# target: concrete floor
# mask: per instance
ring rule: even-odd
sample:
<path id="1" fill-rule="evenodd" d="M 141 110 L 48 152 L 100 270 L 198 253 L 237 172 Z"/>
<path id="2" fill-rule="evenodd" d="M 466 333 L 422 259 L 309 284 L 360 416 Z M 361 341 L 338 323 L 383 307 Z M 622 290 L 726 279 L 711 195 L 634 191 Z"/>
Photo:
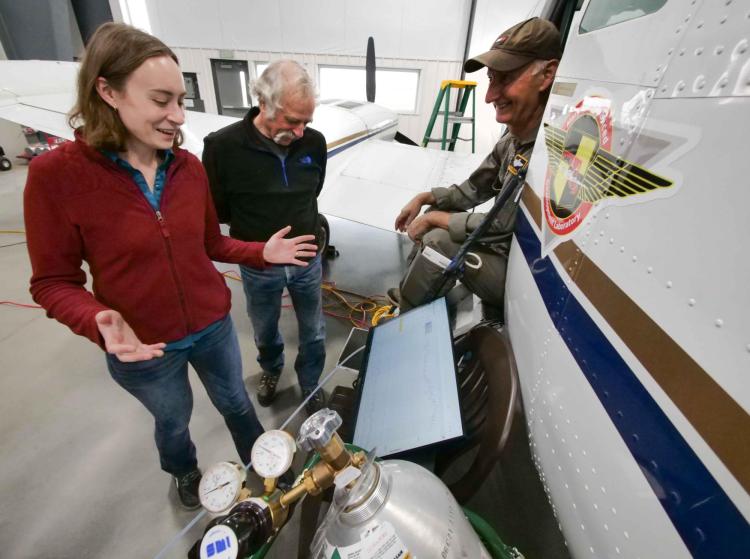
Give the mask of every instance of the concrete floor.
<path id="1" fill-rule="evenodd" d="M 180 509 L 169 476 L 160 470 L 152 437 L 153 421 L 140 404 L 109 378 L 101 349 L 45 316 L 42 310 L 0 305 L 0 457 L 0 556 L 4 558 L 84 558 L 183 557 L 207 524 L 207 517 Z M 334 218 L 330 219 L 332 240 L 342 255 L 328 263 L 324 274 L 341 288 L 368 295 L 383 294 L 400 279 L 411 243 L 396 234 Z M 528 557 L 565 557 L 564 546 L 551 516 L 541 523 L 536 515 L 529 518 L 531 535 L 515 534 L 513 528 L 523 517 L 511 501 L 498 506 L 498 495 L 507 496 L 503 483 L 489 479 L 486 490 L 469 504 L 500 530 L 505 540 L 539 548 Z M 224 423 L 209 401 L 199 381 L 193 382 L 195 401 L 191 430 L 202 467 L 221 460 L 238 460 Z M 287 365 L 279 386 L 279 396 L 270 408 L 255 407 L 265 428 L 277 428 L 289 417 L 301 400 L 292 365 L 297 341 L 296 322 L 291 310 L 282 311 L 281 328 L 288 346 Z M 0 300 L 32 304 L 28 289 L 30 270 L 23 234 L 0 234 L 0 267 L 3 279 Z M 27 167 L 18 164 L 12 171 L 0 173 L 0 230 L 23 230 L 22 193 Z M 239 335 L 248 389 L 255 402 L 255 387 L 259 377 L 250 323 L 245 313 L 244 296 L 239 282 L 227 280 L 235 301 L 231 313 Z M 329 317 L 325 374 L 334 367 L 352 326 L 347 322 Z M 269 559 L 297 557 L 297 527 L 294 517 L 268 554 Z M 529 459 L 526 439 L 519 444 L 527 482 L 540 500 L 546 501 Z M 339 370 L 327 384 L 328 392 L 337 384 L 350 384 L 354 373 Z M 531 493 L 516 487 L 514 497 L 527 502 Z M 504 527 L 499 519 L 507 514 L 515 519 Z M 291 424 L 295 429 L 306 416 L 302 412 Z M 540 526 L 546 523 L 545 535 L 540 535 Z M 222 271 L 237 267 L 220 265 Z"/>

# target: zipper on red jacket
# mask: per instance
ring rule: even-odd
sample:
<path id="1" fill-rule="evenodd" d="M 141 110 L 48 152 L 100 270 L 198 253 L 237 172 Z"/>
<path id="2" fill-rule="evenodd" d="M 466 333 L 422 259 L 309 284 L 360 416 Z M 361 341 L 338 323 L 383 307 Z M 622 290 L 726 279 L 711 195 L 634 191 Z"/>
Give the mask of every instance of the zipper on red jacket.
<path id="1" fill-rule="evenodd" d="M 169 239 L 170 235 L 166 222 L 161 211 L 157 210 L 156 215 L 166 247 L 169 264 L 177 289 L 180 302 L 187 327 L 188 334 L 191 334 L 191 325 L 184 294 L 184 292 L 175 267 L 171 247 L 171 243 Z"/>
<path id="2" fill-rule="evenodd" d="M 168 238 L 169 238 L 170 235 L 164 219 L 163 216 L 159 210 L 156 210 L 156 215 L 163 237 Z"/>
<path id="3" fill-rule="evenodd" d="M 175 267 L 171 248 L 170 237 L 170 233 L 165 219 L 161 211 L 156 210 L 155 213 L 159 227 L 165 243 L 169 264 L 178 292 L 178 296 L 183 313 L 187 334 L 191 333 L 191 323 L 185 299 L 184 291 L 182 287 Z M 115 176 L 126 183 L 131 191 L 137 191 L 137 198 L 147 207 L 149 211 L 154 211 L 146 198 L 132 177 L 128 176 L 126 171 L 118 167 L 115 163 L 110 161 L 115 169 Z M 161 200 L 162 207 L 166 200 L 167 186 L 177 170 L 180 166 L 177 159 L 168 168 Z"/>

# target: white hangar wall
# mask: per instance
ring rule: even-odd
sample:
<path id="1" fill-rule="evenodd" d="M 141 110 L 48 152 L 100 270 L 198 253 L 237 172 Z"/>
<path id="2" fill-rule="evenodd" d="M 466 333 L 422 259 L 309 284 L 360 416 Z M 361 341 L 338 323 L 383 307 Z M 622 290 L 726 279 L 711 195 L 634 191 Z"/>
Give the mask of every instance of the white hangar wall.
<path id="1" fill-rule="evenodd" d="M 419 143 L 423 136 L 442 80 L 460 78 L 472 2 L 468 0 L 381 0 L 375 3 L 356 0 L 174 0 L 111 0 L 111 4 L 139 4 L 148 16 L 152 32 L 176 50 L 184 71 L 196 73 L 201 94 L 208 112 L 217 112 L 210 59 L 224 57 L 230 50 L 234 59 L 247 61 L 251 80 L 255 77 L 255 63 L 291 57 L 303 63 L 317 82 L 319 66 L 349 66 L 364 67 L 366 42 L 369 36 L 374 36 L 378 68 L 412 69 L 420 72 L 415 111 L 400 114 L 400 131 Z M 544 2 L 540 0 L 477 0 L 469 51 L 470 56 L 483 52 L 504 29 L 540 10 Z M 494 110 L 483 102 L 487 86 L 486 72 L 478 71 L 465 77 L 478 82 L 476 136 L 478 153 L 489 151 L 504 129 L 494 121 Z M 459 151 L 469 151 L 468 143 L 458 143 Z M 113 6 L 113 13 L 122 13 L 117 6 Z M 463 130 L 461 136 L 469 136 L 468 131 Z"/>
<path id="2" fill-rule="evenodd" d="M 375 3 L 346 0 L 285 0 L 277 2 L 258 0 L 221 0 L 214 2 L 195 0 L 159 0 L 146 3 L 152 32 L 174 48 L 184 72 L 196 72 L 201 94 L 208 112 L 217 112 L 210 58 L 221 58 L 219 50 L 231 50 L 235 60 L 247 60 L 251 78 L 255 78 L 255 63 L 291 58 L 303 63 L 317 82 L 320 65 L 364 66 L 367 37 L 374 36 L 378 68 L 412 69 L 420 72 L 415 112 L 400 113 L 400 131 L 418 142 L 423 137 L 441 80 L 460 78 L 471 0 L 383 0 Z"/>

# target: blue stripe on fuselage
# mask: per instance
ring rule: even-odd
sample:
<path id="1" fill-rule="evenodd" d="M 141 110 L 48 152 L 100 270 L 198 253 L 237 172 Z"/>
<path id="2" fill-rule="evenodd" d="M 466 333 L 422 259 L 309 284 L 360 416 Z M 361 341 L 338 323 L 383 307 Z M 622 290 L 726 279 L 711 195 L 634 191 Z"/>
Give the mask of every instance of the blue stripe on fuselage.
<path id="1" fill-rule="evenodd" d="M 559 334 L 589 382 L 691 554 L 700 558 L 731 558 L 748 557 L 750 553 L 750 525 L 613 346 L 572 293 L 567 288 L 564 281 L 548 257 L 541 258 L 540 241 L 525 214 L 519 210 L 516 228 L 516 236 L 550 316 Z"/>

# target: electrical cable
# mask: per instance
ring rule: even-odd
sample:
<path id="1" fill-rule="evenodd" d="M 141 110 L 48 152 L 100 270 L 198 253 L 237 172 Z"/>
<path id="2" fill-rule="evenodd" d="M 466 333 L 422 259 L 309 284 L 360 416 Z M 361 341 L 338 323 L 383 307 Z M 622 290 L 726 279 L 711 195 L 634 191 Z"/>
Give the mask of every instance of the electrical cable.
<path id="1" fill-rule="evenodd" d="M 321 285 L 323 300 L 323 311 L 325 315 L 338 319 L 347 321 L 355 327 L 366 329 L 377 324 L 380 319 L 393 316 L 393 306 L 385 304 L 386 298 L 381 295 L 364 295 L 348 290 L 337 287 L 335 282 L 325 281 Z M 243 281 L 235 270 L 227 270 L 219 273 L 226 278 L 236 281 Z M 292 304 L 286 304 L 281 307 L 287 309 L 292 308 Z"/>
<path id="2" fill-rule="evenodd" d="M 43 307 L 36 305 L 26 304 L 10 301 L 0 301 L 0 305 L 7 305 L 33 309 L 40 309 Z"/>
<path id="3" fill-rule="evenodd" d="M 25 235 L 25 230 L 0 230 L 0 234 L 17 235 Z M 4 245 L 0 245 L 0 248 L 4 248 L 24 244 L 26 244 L 26 241 L 20 241 L 18 242 L 12 243 Z"/>

